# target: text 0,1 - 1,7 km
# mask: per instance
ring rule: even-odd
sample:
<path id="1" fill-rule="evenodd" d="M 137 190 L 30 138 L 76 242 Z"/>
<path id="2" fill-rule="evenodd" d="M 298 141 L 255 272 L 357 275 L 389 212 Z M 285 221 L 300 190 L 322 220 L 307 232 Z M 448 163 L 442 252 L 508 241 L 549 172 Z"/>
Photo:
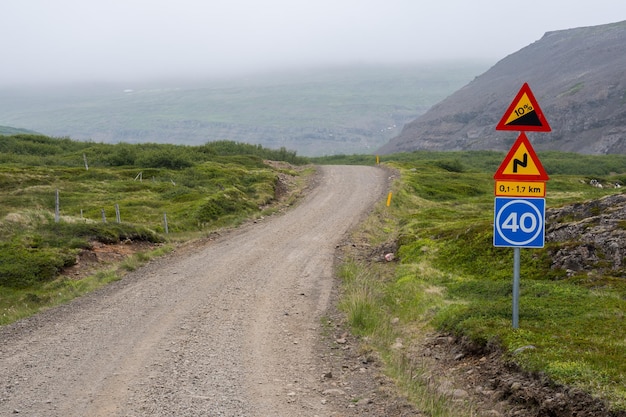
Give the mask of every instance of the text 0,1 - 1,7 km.
<path id="1" fill-rule="evenodd" d="M 546 187 L 545 182 L 537 181 L 516 181 L 496 180 L 495 185 L 495 196 L 520 197 L 545 197 Z"/>

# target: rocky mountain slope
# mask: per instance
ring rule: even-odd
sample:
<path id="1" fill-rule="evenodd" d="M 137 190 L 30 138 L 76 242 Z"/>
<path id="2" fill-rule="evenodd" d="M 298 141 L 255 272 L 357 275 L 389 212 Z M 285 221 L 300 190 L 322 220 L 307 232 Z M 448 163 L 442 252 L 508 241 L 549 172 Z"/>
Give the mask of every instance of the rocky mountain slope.
<path id="1" fill-rule="evenodd" d="M 536 150 L 557 150 L 593 154 L 626 153 L 626 20 L 619 23 L 549 32 L 539 40 L 500 61 L 487 71 L 404 127 L 400 134 L 380 149 L 380 154 L 422 149 L 431 150 L 468 150 L 479 149 L 508 150 L 519 133 L 508 131 L 496 131 L 495 128 L 524 82 L 528 83 L 552 129 L 551 133 L 528 133 Z"/>

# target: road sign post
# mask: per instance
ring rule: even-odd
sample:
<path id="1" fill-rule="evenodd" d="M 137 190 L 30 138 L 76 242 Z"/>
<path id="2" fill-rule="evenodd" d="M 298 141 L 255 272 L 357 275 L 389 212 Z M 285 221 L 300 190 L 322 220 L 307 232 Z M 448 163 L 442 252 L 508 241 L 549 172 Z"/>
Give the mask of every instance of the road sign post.
<path id="1" fill-rule="evenodd" d="M 520 287 L 520 267 L 521 249 L 517 246 L 514 250 L 514 267 L 513 276 L 512 313 L 512 327 L 516 329 L 519 328 L 519 309 Z"/>
<path id="2" fill-rule="evenodd" d="M 549 178 L 524 131 L 550 132 L 551 129 L 527 83 L 525 82 L 496 127 L 496 130 L 509 130 L 522 131 L 495 174 L 494 231 L 494 247 L 512 247 L 514 252 L 512 319 L 512 325 L 516 330 L 519 326 L 520 268 L 521 248 L 543 248 L 545 239 L 545 183 Z"/>

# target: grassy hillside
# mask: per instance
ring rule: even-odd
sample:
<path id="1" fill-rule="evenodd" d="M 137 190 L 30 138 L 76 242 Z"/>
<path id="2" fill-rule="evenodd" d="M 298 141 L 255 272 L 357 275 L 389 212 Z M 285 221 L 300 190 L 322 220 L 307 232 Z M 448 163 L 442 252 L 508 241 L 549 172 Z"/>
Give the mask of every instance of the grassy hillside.
<path id="1" fill-rule="evenodd" d="M 26 127 L 54 136 L 111 143 L 123 142 L 134 143 L 148 142 L 199 145 L 208 141 L 223 140 L 260 144 L 265 147 L 294 149 L 301 155 L 326 155 L 338 153 L 365 153 L 372 152 L 400 131 L 403 125 L 425 111 L 431 106 L 465 84 L 487 67 L 487 63 L 449 63 L 445 64 L 401 67 L 356 67 L 275 74 L 232 80 L 187 81 L 129 85 L 86 85 L 24 90 L 0 91 L 0 123 Z"/>
<path id="2" fill-rule="evenodd" d="M 522 249 L 520 329 L 514 330 L 511 323 L 513 250 L 493 247 L 493 176 L 505 153 L 481 151 L 450 153 L 419 152 L 386 156 L 383 163 L 401 172 L 395 184 L 390 207 L 380 207 L 361 233 L 378 258 L 389 252 L 394 253 L 399 263 L 351 261 L 342 270 L 347 295 L 342 304 L 356 332 L 367 337 L 368 343 L 380 351 L 391 369 L 395 367 L 399 381 L 406 375 L 421 375 L 420 359 L 411 357 L 411 347 L 433 329 L 465 338 L 484 351 L 496 347 L 503 349 L 505 360 L 513 361 L 529 371 L 544 372 L 556 382 L 576 386 L 612 402 L 614 408 L 626 409 L 626 366 L 623 357 L 626 329 L 623 324 L 626 307 L 626 269 L 624 263 L 617 269 L 606 268 L 602 255 L 591 271 L 570 272 L 552 267 L 552 255 L 576 242 L 548 242 L 544 249 Z M 626 183 L 626 156 L 587 156 L 549 152 L 538 154 L 551 178 L 547 185 L 547 209 L 600 198 L 608 194 L 623 193 L 623 188 L 593 188 L 588 179 L 597 178 L 607 184 L 617 182 Z M 424 409 L 438 416 L 475 415 L 437 410 L 441 403 L 422 393 L 414 396 Z M 418 392 L 429 389 L 418 382 L 430 380 L 427 374 L 421 379 L 404 380 L 406 388 Z M 360 162 L 361 157 L 355 156 L 332 162 Z M 406 350 L 395 347 L 399 339 Z"/>
<path id="3" fill-rule="evenodd" d="M 51 289 L 57 294 L 76 285 L 59 277 L 60 270 L 75 263 L 78 253 L 97 242 L 116 243 L 123 241 L 162 242 L 182 236 L 188 237 L 221 227 L 236 224 L 244 219 L 264 214 L 268 205 L 275 200 L 281 186 L 279 176 L 296 173 L 273 168 L 262 161 L 269 159 L 299 164 L 306 161 L 286 149 L 272 150 L 259 146 L 227 142 L 216 142 L 200 146 L 99 144 L 29 135 L 4 137 L 0 144 L 0 298 L 0 312 L 0 324 L 20 316 L 11 312 L 26 299 L 39 299 Z M 60 209 L 56 214 L 56 198 L 58 192 Z M 169 233 L 165 234 L 165 217 Z"/>
<path id="4" fill-rule="evenodd" d="M 408 347 L 433 329 L 466 338 L 483 350 L 498 345 L 508 359 L 531 371 L 544 372 L 556 382 L 570 384 L 610 401 L 616 409 L 626 409 L 626 367 L 623 356 L 626 328 L 623 323 L 626 306 L 626 268 L 573 273 L 551 267 L 551 253 L 575 242 L 548 242 L 545 249 L 522 249 L 522 289 L 519 330 L 511 329 L 511 298 L 512 250 L 492 245 L 493 201 L 493 175 L 504 158 L 504 152 L 481 151 L 475 152 L 419 152 L 383 156 L 383 164 L 399 172 L 389 207 L 379 207 L 355 240 L 366 240 L 357 256 L 341 268 L 345 291 L 342 305 L 356 333 L 362 335 L 400 375 L 410 375 L 405 387 L 415 390 L 420 381 L 414 359 L 402 355 L 411 351 L 395 348 L 399 339 Z M 293 152 L 231 142 L 218 142 L 195 146 L 144 144 L 103 144 L 18 134 L 0 142 L 0 325 L 69 299 L 118 276 L 107 272 L 80 281 L 58 276 L 59 270 L 75 262 L 77 253 L 97 242 L 111 243 L 125 240 L 155 242 L 187 238 L 266 213 L 264 207 L 276 198 L 281 176 L 297 174 L 266 165 L 265 158 L 298 164 L 308 162 Z M 626 155 L 595 156 L 540 151 L 539 157 L 551 178 L 547 186 L 548 210 L 621 192 L 625 189 L 590 187 L 589 180 L 626 184 Z M 425 399 L 419 407 L 435 416 L 465 416 L 455 407 L 444 408 L 430 396 L 418 394 L 414 400 Z M 315 162 L 374 164 L 376 159 L 370 155 L 322 157 Z M 399 262 L 370 262 L 372 252 L 378 257 L 391 251 Z M 60 200 L 59 223 L 55 221 L 55 196 L 58 189 Z M 168 218 L 170 235 L 164 234 L 164 212 Z M 115 204 L 119 207 L 121 222 L 116 222 Z"/>

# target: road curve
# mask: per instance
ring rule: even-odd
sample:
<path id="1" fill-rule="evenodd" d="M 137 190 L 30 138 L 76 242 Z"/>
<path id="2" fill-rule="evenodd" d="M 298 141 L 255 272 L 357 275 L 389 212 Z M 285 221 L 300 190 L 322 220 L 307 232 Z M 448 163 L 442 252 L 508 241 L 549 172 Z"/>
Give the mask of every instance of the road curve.
<path id="1" fill-rule="evenodd" d="M 319 168 L 320 174 L 316 185 L 295 209 L 242 228 L 194 250 L 182 251 L 154 261 L 104 289 L 63 306 L 0 329 L 0 415 L 19 415 L 49 417 L 174 416 L 313 416 L 331 415 L 330 408 L 317 388 L 319 361 L 313 346 L 320 333 L 320 320 L 329 304 L 332 282 L 334 250 L 341 239 L 385 193 L 387 175 L 383 169 L 357 166 L 325 166 Z"/>

